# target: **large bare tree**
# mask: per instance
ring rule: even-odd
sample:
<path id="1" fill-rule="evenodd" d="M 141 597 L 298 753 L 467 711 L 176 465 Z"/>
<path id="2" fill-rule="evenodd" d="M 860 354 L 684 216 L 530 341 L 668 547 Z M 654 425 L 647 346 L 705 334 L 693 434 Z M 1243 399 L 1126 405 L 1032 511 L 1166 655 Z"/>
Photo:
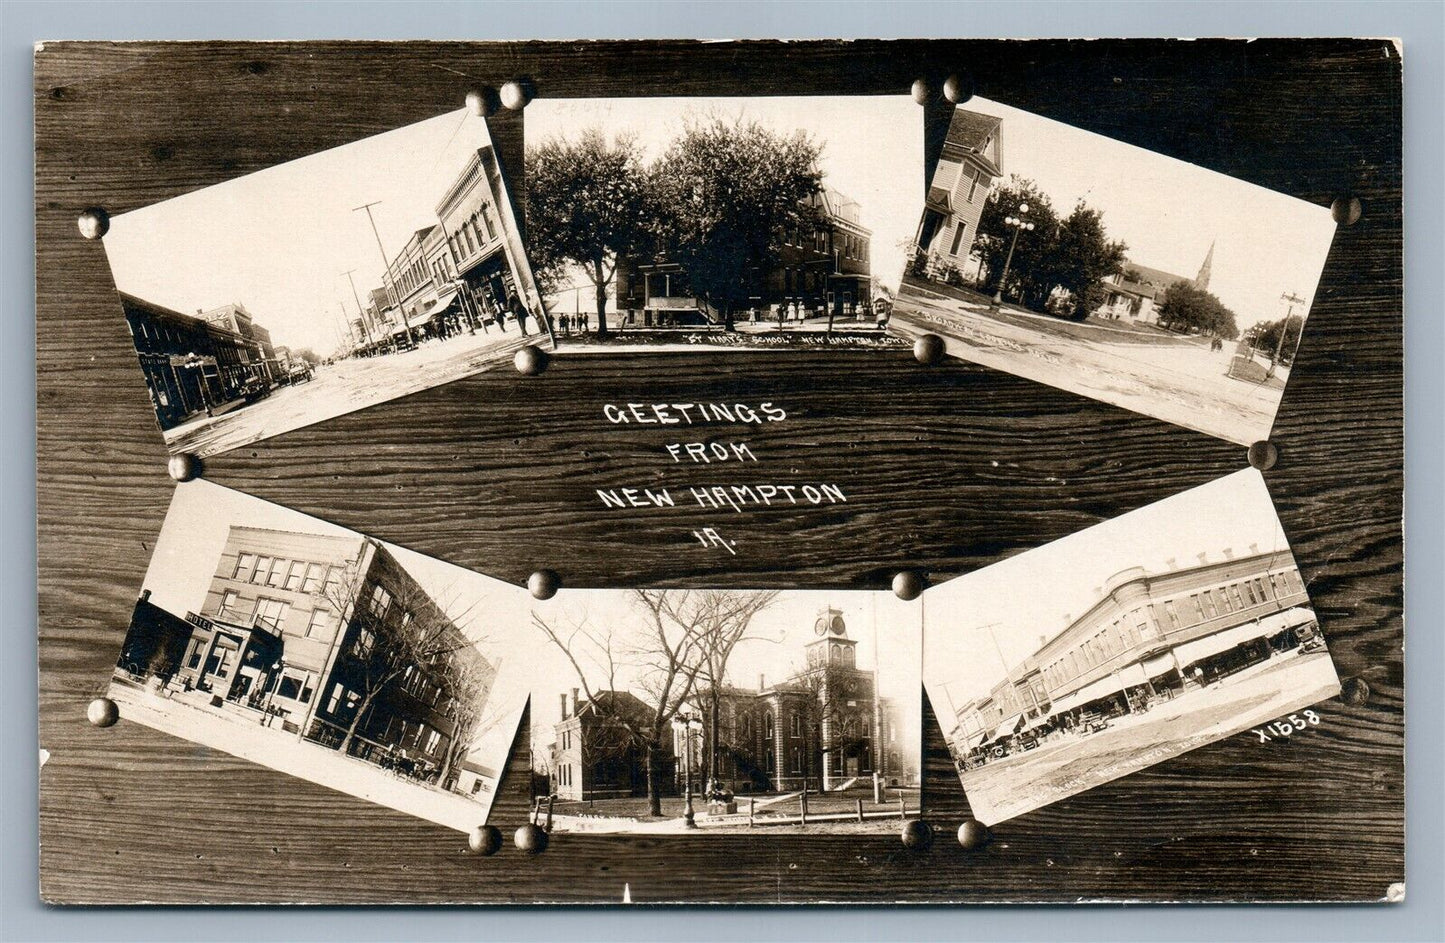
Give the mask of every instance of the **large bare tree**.
<path id="1" fill-rule="evenodd" d="M 441 604 L 412 580 L 399 580 L 389 587 L 350 572 L 345 578 L 327 587 L 324 594 L 342 617 L 350 619 L 337 630 L 350 636 L 336 658 L 347 686 L 356 692 L 358 701 L 338 748 L 348 753 L 373 707 L 397 686 L 420 674 L 450 700 L 440 709 L 458 724 L 458 731 L 469 744 L 482 720 L 486 697 L 494 671 L 482 659 L 459 658 L 455 655 L 478 644 L 461 633 L 454 620 L 466 620 L 476 604 L 464 607 Z M 443 780 L 460 755 L 448 755 Z"/>
<path id="2" fill-rule="evenodd" d="M 727 658 L 751 619 L 774 594 L 723 593 L 687 590 L 632 590 L 635 619 L 625 625 L 596 625 L 586 615 L 545 619 L 534 611 L 533 623 L 569 662 L 600 725 L 621 731 L 645 758 L 649 814 L 660 817 L 662 768 L 671 722 L 696 693 L 699 678 L 712 669 L 721 677 Z M 646 708 L 639 712 L 630 698 L 611 696 L 625 680 L 628 691 Z"/>

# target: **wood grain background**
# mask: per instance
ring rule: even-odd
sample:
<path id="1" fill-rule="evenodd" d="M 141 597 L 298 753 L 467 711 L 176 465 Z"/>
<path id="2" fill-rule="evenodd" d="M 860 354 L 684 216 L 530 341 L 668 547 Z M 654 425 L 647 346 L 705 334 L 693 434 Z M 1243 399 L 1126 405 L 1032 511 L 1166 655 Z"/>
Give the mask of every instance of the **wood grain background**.
<path id="1" fill-rule="evenodd" d="M 537 43 L 47 44 L 36 56 L 40 745 L 52 755 L 40 774 L 42 896 L 56 902 L 612 902 L 664 902 L 1212 900 L 1378 900 L 1403 876 L 1401 136 L 1399 52 L 1386 41 Z M 97 731 L 83 720 L 86 701 L 103 690 L 173 486 L 101 246 L 79 238 L 74 220 L 90 204 L 119 213 L 459 107 L 468 83 L 532 75 L 542 96 L 905 94 L 913 78 L 971 69 L 979 94 L 1325 205 L 1347 191 L 1362 199 L 1364 218 L 1338 233 L 1273 435 L 1282 457 L 1267 479 L 1341 672 L 1369 686 L 1363 703 L 1327 702 L 1319 729 L 1265 745 L 1244 734 L 1002 825 L 988 850 L 968 855 L 951 838 L 967 807 L 926 706 L 927 817 L 941 830 L 932 850 L 910 853 L 894 838 L 629 838 L 559 835 L 543 856 L 468 857 L 460 835 L 127 723 Z M 211 480 L 515 582 L 548 565 L 574 586 L 675 585 L 881 588 L 896 568 L 921 565 L 939 579 L 976 568 L 1243 467 L 1242 448 L 961 362 L 923 369 L 904 352 L 560 357 L 543 377 L 485 374 L 211 459 Z M 843 484 L 847 507 L 729 516 L 741 555 L 702 552 L 686 532 L 722 515 L 623 515 L 601 509 L 592 487 L 682 479 L 658 462 L 659 434 L 601 423 L 602 402 L 725 399 L 782 403 L 794 418 L 747 436 L 769 477 Z M 523 733 L 493 819 L 506 830 L 524 820 L 527 742 Z M 502 114 L 492 129 L 519 192 L 524 115 Z M 941 101 L 927 109 L 926 152 L 935 158 L 949 110 Z"/>

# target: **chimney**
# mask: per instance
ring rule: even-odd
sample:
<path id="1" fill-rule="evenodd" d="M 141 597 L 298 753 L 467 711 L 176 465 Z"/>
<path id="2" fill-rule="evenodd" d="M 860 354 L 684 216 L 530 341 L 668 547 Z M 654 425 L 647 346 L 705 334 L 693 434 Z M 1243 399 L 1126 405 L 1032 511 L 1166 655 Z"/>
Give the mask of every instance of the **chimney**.
<path id="1" fill-rule="evenodd" d="M 578 688 L 574 687 L 571 690 L 571 714 L 576 716 L 578 709 Z"/>
<path id="2" fill-rule="evenodd" d="M 1252 554 L 1259 554 L 1259 546 L 1257 542 L 1253 542 L 1249 544 L 1249 549 Z"/>
<path id="3" fill-rule="evenodd" d="M 561 718 L 565 721 L 569 716 L 567 694 L 564 692 L 559 695 L 561 711 Z"/>
<path id="4" fill-rule="evenodd" d="M 1234 551 L 1232 547 L 1228 547 L 1223 550 L 1223 555 L 1226 561 L 1234 559 Z"/>
<path id="5" fill-rule="evenodd" d="M 765 677 L 763 673 L 760 672 L 758 678 L 758 688 L 760 692 L 766 689 Z"/>
<path id="6" fill-rule="evenodd" d="M 1197 556 L 1200 564 L 1203 565 L 1208 563 L 1208 557 L 1207 552 L 1200 552 Z"/>
<path id="7" fill-rule="evenodd" d="M 1178 568 L 1177 560 L 1173 557 L 1169 557 L 1165 562 L 1168 569 L 1172 571 Z"/>
<path id="8" fill-rule="evenodd" d="M 140 602 L 148 602 L 151 595 L 151 589 L 143 589 L 140 594 L 139 599 Z"/>

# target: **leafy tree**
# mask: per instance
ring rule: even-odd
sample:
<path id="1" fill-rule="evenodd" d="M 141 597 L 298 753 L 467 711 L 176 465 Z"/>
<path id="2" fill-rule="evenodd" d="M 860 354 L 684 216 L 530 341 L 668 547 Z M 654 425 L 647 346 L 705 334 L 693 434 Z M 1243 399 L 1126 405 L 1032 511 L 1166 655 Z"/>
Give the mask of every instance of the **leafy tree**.
<path id="1" fill-rule="evenodd" d="M 784 232 L 812 233 L 820 218 L 810 198 L 820 191 L 819 146 L 801 131 L 785 136 L 758 123 L 712 117 L 691 124 L 651 169 L 651 187 L 657 201 L 661 254 L 682 265 L 694 294 L 722 313 L 725 326 L 731 330 L 733 309 L 746 303 L 750 296 L 761 293 L 759 279 L 779 262 Z"/>
<path id="2" fill-rule="evenodd" d="M 1049 285 L 1043 296 L 1044 301 L 1056 286 L 1068 292 L 1072 303 L 1071 319 L 1083 320 L 1104 301 L 1103 278 L 1121 273 L 1127 248 L 1123 242 L 1109 239 L 1103 225 L 1101 213 L 1080 202 L 1059 225 L 1055 237 L 1046 249 L 1041 271 L 1036 277 L 1036 286 Z"/>
<path id="3" fill-rule="evenodd" d="M 1197 288 L 1191 281 L 1181 280 L 1168 288 L 1158 310 L 1160 325 L 1174 330 L 1212 335 L 1225 340 L 1233 340 L 1239 336 L 1235 314 L 1210 292 Z"/>
<path id="4" fill-rule="evenodd" d="M 1250 328 L 1246 338 L 1253 347 L 1273 356 L 1276 350 L 1280 351 L 1280 361 L 1287 364 L 1291 362 L 1298 345 L 1305 319 L 1298 315 L 1293 315 L 1285 319 L 1258 323 Z M 1282 345 L 1280 342 L 1282 327 L 1284 333 Z"/>
<path id="5" fill-rule="evenodd" d="M 1019 207 L 1026 203 L 1030 209 L 1021 217 L 1035 225 L 1035 230 L 1020 233 L 1009 267 L 1008 282 L 1003 288 L 1006 295 L 1019 299 L 1028 306 L 1041 308 L 1053 286 L 1046 284 L 1050 249 L 1057 236 L 1058 218 L 1048 197 L 1040 191 L 1034 182 L 1014 175 L 1006 185 L 995 189 L 982 209 L 974 251 L 983 261 L 985 275 L 981 289 L 990 294 L 998 289 L 1015 230 L 1004 222 L 1009 216 L 1018 216 Z"/>
<path id="6" fill-rule="evenodd" d="M 526 157 L 528 255 L 536 278 L 545 291 L 556 287 L 569 265 L 580 267 L 595 287 L 598 337 L 607 336 L 606 308 L 608 287 L 613 281 L 618 256 L 633 256 L 647 248 L 651 235 L 648 221 L 651 216 L 640 152 L 633 138 L 622 136 L 609 143 L 600 128 L 589 128 L 573 142 L 554 137 L 528 150 Z"/>

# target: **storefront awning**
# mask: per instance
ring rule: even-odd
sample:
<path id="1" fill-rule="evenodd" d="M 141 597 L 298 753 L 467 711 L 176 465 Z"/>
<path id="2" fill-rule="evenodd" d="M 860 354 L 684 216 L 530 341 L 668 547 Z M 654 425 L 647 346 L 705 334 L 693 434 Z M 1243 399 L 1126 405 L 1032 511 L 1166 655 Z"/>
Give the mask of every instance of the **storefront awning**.
<path id="1" fill-rule="evenodd" d="M 1145 658 L 1142 663 L 1145 674 L 1150 678 L 1154 678 L 1174 670 L 1177 666 L 1171 651 L 1166 651 L 1160 654 Z"/>
<path id="2" fill-rule="evenodd" d="M 1250 641 L 1275 635 L 1289 628 L 1313 622 L 1316 616 L 1309 608 L 1295 607 L 1290 609 L 1182 644 L 1173 650 L 1179 665 L 1186 666 L 1205 658 L 1221 653 Z"/>

